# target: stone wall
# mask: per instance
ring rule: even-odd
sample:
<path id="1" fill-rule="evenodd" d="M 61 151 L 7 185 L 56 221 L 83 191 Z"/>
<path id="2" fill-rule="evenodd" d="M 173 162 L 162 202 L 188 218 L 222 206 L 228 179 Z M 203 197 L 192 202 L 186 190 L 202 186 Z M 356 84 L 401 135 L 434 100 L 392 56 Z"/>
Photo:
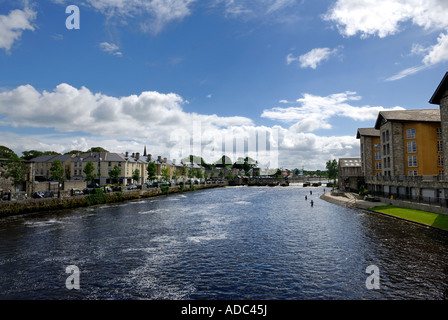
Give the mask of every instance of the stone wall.
<path id="1" fill-rule="evenodd" d="M 445 176 L 448 177 L 448 90 L 444 95 L 445 97 L 441 99 L 440 103 L 441 123 L 442 132 L 443 146 L 443 152 L 444 150 L 443 157 L 444 165 L 443 167 Z"/>

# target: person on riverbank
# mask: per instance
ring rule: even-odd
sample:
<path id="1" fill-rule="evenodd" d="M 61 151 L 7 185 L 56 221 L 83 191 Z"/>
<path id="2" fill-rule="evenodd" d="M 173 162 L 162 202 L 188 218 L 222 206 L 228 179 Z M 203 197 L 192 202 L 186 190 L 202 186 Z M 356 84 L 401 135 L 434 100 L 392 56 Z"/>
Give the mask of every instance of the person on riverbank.
<path id="1" fill-rule="evenodd" d="M 312 199 L 311 201 L 310 204 L 311 202 L 311 207 L 313 207 L 314 203 Z"/>
<path id="2" fill-rule="evenodd" d="M 307 200 L 307 195 L 305 195 L 305 200 Z"/>

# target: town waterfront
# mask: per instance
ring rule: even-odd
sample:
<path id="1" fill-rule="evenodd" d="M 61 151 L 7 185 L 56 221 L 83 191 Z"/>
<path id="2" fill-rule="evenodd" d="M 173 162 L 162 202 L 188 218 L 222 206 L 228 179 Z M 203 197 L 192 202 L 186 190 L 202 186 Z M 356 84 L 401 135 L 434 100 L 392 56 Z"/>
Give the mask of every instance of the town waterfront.
<path id="1" fill-rule="evenodd" d="M 137 201 L 7 218 L 0 221 L 0 299 L 142 299 L 197 300 L 201 299 L 294 300 L 336 299 L 448 299 L 448 232 L 426 228 L 366 211 L 335 205 L 320 199 L 324 188 L 307 188 L 291 185 L 287 187 L 228 187 L 146 199 Z M 79 267 L 79 290 L 67 288 L 67 266 Z M 379 288 L 368 289 L 365 282 L 369 275 L 366 270 L 371 265 L 379 269 Z"/>

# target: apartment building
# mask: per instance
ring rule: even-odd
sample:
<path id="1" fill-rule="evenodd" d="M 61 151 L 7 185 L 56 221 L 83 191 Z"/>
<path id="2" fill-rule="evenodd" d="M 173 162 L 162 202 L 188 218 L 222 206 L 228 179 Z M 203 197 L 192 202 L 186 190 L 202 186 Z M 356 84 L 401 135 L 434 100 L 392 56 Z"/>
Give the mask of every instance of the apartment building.
<path id="1" fill-rule="evenodd" d="M 43 155 L 30 160 L 29 163 L 33 173 L 34 179 L 30 179 L 38 182 L 51 181 L 51 174 L 50 169 L 54 161 L 57 160 L 61 161 L 65 176 L 66 179 L 69 180 L 71 179 L 73 171 L 71 169 L 72 165 L 72 161 L 75 156 L 74 154 L 67 154 L 63 155 Z"/>
<path id="2" fill-rule="evenodd" d="M 375 129 L 379 130 L 381 143 L 382 173 L 383 176 L 431 176 L 443 174 L 443 151 L 440 113 L 440 109 L 422 109 L 416 110 L 381 111 L 376 119 Z"/>
<path id="3" fill-rule="evenodd" d="M 359 128 L 357 132 L 356 138 L 360 140 L 361 166 L 361 172 L 363 176 L 377 176 L 382 174 L 382 153 L 380 137 L 380 131 L 374 128 Z"/>
<path id="4" fill-rule="evenodd" d="M 442 80 L 431 98 L 429 102 L 430 104 L 439 105 L 441 122 L 442 149 L 445 150 L 443 157 L 443 171 L 445 175 L 448 175 L 448 113 L 448 71 L 444 76 Z"/>
<path id="5" fill-rule="evenodd" d="M 93 172 L 96 176 L 94 181 L 100 185 L 112 183 L 109 173 L 117 166 L 120 170 L 119 179 L 119 184 L 127 185 L 132 183 L 141 184 L 147 181 L 147 164 L 148 162 L 146 157 L 141 157 L 139 153 L 133 153 L 132 155 L 127 152 L 125 154 L 105 152 L 94 152 L 90 153 L 77 154 L 73 157 L 71 163 L 71 170 L 73 174 L 72 179 L 75 180 L 85 180 L 87 175 L 83 172 L 88 162 L 92 162 L 95 169 Z M 139 170 L 139 178 L 137 181 L 132 177 L 137 169 Z"/>

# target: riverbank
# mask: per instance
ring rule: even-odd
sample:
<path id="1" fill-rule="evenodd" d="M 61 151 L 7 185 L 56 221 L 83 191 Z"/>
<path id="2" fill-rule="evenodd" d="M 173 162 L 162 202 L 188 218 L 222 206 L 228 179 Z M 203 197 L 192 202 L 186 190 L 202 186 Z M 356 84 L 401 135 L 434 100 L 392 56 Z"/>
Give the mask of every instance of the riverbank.
<path id="1" fill-rule="evenodd" d="M 27 214 L 52 211 L 85 207 L 101 204 L 113 203 L 117 203 L 142 199 L 173 194 L 188 192 L 207 189 L 224 187 L 228 184 L 210 184 L 208 185 L 195 185 L 181 189 L 178 187 L 171 187 L 167 192 L 158 188 L 150 188 L 142 190 L 132 190 L 121 192 L 102 193 L 98 194 L 75 196 L 60 198 L 51 198 L 31 199 L 16 201 L 0 201 L 0 219 L 13 216 Z"/>
<path id="2" fill-rule="evenodd" d="M 348 207 L 360 209 L 385 215 L 394 218 L 400 219 L 426 227 L 434 228 L 445 231 L 448 231 L 448 215 L 413 209 L 407 208 L 403 208 L 383 202 L 373 202 L 364 200 L 357 195 L 352 193 L 335 193 L 327 192 L 319 198 L 331 203 Z"/>

